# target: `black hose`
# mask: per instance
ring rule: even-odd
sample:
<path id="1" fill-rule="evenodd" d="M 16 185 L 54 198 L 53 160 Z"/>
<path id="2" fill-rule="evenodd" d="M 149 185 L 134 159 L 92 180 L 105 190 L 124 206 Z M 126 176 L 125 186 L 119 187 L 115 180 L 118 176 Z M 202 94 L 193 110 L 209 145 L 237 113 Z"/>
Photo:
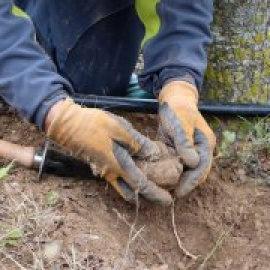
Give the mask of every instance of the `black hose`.
<path id="1" fill-rule="evenodd" d="M 154 114 L 158 112 L 158 104 L 157 100 L 151 99 L 139 99 L 118 97 L 104 96 L 86 95 L 88 96 L 81 95 L 77 95 L 73 97 L 76 103 L 83 105 L 87 107 L 91 107 L 102 108 L 108 110 L 117 110 L 133 112 L 150 113 L 154 113 Z M 237 115 L 241 116 L 250 117 L 258 116 L 263 117 L 270 115 L 270 105 L 252 104 L 223 103 L 205 102 L 203 101 L 199 103 L 199 110 L 204 114 L 223 116 Z"/>

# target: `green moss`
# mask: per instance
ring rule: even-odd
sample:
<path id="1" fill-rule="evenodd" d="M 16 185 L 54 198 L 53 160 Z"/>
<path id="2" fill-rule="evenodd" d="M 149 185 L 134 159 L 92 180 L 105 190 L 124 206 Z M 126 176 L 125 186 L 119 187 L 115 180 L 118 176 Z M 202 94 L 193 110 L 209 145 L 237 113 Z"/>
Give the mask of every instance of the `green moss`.
<path id="1" fill-rule="evenodd" d="M 217 73 L 218 81 L 223 84 L 224 82 L 223 73 L 219 71 Z"/>
<path id="2" fill-rule="evenodd" d="M 253 100 L 254 98 L 258 97 L 258 96 L 260 92 L 260 85 L 258 81 L 256 81 L 251 85 L 249 93 L 247 90 L 247 94 L 249 94 L 245 96 L 249 97 L 249 100 Z"/>
<path id="3" fill-rule="evenodd" d="M 247 49 L 243 50 L 244 54 L 244 59 L 247 60 L 252 58 L 253 54 L 253 52 L 251 48 L 245 48 Z"/>
<path id="4" fill-rule="evenodd" d="M 241 46 L 245 46 L 248 42 L 248 40 L 243 38 L 238 38 L 237 41 Z"/>
<path id="5" fill-rule="evenodd" d="M 260 79 L 261 75 L 261 72 L 257 70 L 255 70 L 254 73 L 254 79 L 256 80 Z"/>
<path id="6" fill-rule="evenodd" d="M 264 84 L 262 87 L 265 98 L 266 99 L 262 99 L 262 100 L 266 100 L 267 102 L 267 104 L 269 104 L 270 98 L 270 84 Z"/>
<path id="7" fill-rule="evenodd" d="M 262 77 L 266 77 L 264 78 L 269 77 L 270 79 L 270 66 L 269 66 L 265 67 L 265 68 L 262 74 Z"/>
<path id="8" fill-rule="evenodd" d="M 258 44 L 262 44 L 264 41 L 264 34 L 262 33 L 258 33 L 254 38 L 256 43 Z"/>
<path id="9" fill-rule="evenodd" d="M 259 62 L 262 58 L 263 60 L 263 55 L 262 51 L 255 51 L 254 54 L 254 58 L 255 60 L 259 60 Z"/>
<path id="10" fill-rule="evenodd" d="M 241 2 L 237 1 L 214 0 L 215 8 L 214 24 L 212 28 L 215 37 L 213 45 L 210 47 L 208 56 L 209 64 L 206 74 L 205 79 L 206 90 L 204 94 L 204 98 L 216 101 L 237 102 L 259 102 L 264 103 L 269 102 L 270 85 L 268 83 L 270 76 L 270 50 L 269 43 L 265 42 L 266 38 L 270 41 L 270 31 L 266 29 L 266 25 L 267 11 L 270 6 L 263 1 L 259 1 L 256 5 L 256 7 L 252 6 L 246 1 Z M 243 17 L 239 17 L 241 13 Z"/>
<path id="11" fill-rule="evenodd" d="M 214 18 L 214 24 L 217 25 L 221 25 L 223 21 L 221 15 L 220 17 L 217 13 L 216 16 Z"/>
<path id="12" fill-rule="evenodd" d="M 223 75 L 224 81 L 224 85 L 229 88 L 232 87 L 234 80 L 231 70 L 227 70 L 229 69 L 225 70 L 224 69 Z"/>
<path id="13" fill-rule="evenodd" d="M 215 73 L 215 71 L 212 64 L 210 64 L 212 63 L 208 64 L 206 75 L 206 78 L 209 80 L 214 80 L 216 76 Z"/>
<path id="14" fill-rule="evenodd" d="M 243 72 L 235 72 L 234 74 L 235 78 L 234 81 L 238 83 L 244 80 L 245 78 Z"/>
<path id="15" fill-rule="evenodd" d="M 244 53 L 242 48 L 236 48 L 234 51 L 236 59 L 236 60 L 241 61 L 245 60 L 244 59 Z"/>
<path id="16" fill-rule="evenodd" d="M 256 14 L 254 17 L 254 23 L 257 24 L 263 24 L 265 19 L 265 17 L 261 14 Z"/>
<path id="17" fill-rule="evenodd" d="M 270 48 L 268 47 L 269 48 L 264 48 L 262 52 L 263 52 L 264 62 L 266 66 L 270 66 Z"/>
<path id="18" fill-rule="evenodd" d="M 266 86 L 268 85 L 264 85 L 261 87 L 262 89 L 260 97 L 261 100 L 267 100 L 268 98 L 268 94 L 270 90 L 270 87 Z"/>

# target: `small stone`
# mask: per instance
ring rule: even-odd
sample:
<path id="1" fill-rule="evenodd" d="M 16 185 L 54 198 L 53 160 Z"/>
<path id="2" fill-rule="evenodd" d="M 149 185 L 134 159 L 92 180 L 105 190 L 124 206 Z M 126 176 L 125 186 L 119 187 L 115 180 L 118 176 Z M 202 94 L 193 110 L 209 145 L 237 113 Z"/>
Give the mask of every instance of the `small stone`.
<path id="1" fill-rule="evenodd" d="M 177 265 L 179 270 L 186 270 L 187 269 L 184 264 L 183 262 L 179 262 Z"/>
<path id="2" fill-rule="evenodd" d="M 43 256 L 46 261 L 51 262 L 52 262 L 58 259 L 61 253 L 63 244 L 62 241 L 54 240 L 56 241 L 51 241 L 45 244 L 43 250 Z"/>
<path id="3" fill-rule="evenodd" d="M 238 171 L 238 175 L 244 176 L 245 174 L 246 176 L 246 171 L 243 169 L 239 169 Z"/>
<path id="4" fill-rule="evenodd" d="M 100 194 L 97 192 L 89 192 L 85 194 L 85 197 L 88 198 L 95 198 Z"/>
<path id="5" fill-rule="evenodd" d="M 12 132 L 12 133 L 9 138 L 9 139 L 11 142 L 16 143 L 20 142 L 21 138 L 19 134 L 20 133 L 14 132 Z"/>

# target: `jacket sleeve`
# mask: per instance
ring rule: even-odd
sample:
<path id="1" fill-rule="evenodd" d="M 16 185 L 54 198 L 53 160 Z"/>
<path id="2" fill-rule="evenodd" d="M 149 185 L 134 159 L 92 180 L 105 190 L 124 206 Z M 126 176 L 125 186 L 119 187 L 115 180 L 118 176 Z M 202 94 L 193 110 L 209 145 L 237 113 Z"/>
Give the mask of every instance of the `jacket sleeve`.
<path id="1" fill-rule="evenodd" d="M 72 91 L 71 85 L 57 73 L 56 69 L 53 63 L 35 40 L 34 27 L 29 17 L 13 4 L 12 0 L 0 0 L 0 91 L 0 95 L 8 104 L 17 109 L 21 116 L 34 123 L 42 129 L 45 117 L 50 107 L 56 102 L 68 96 Z"/>
<path id="2" fill-rule="evenodd" d="M 144 26 L 145 34 L 142 46 L 142 50 L 144 58 L 144 70 L 140 76 L 140 83 L 143 88 L 150 91 L 159 91 L 168 80 L 183 79 L 192 82 L 200 89 L 203 81 L 203 77 L 207 64 L 207 45 L 211 42 L 212 38 L 210 27 L 213 17 L 213 0 L 194 1 L 190 0 L 136 0 L 136 8 L 139 17 Z"/>

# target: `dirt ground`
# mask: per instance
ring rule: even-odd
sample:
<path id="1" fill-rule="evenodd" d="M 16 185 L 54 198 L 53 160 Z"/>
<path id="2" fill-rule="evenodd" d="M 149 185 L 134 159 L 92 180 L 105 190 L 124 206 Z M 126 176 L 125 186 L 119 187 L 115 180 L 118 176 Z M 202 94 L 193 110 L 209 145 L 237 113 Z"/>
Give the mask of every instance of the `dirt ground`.
<path id="1" fill-rule="evenodd" d="M 188 197 L 175 202 L 175 226 L 182 243 L 187 250 L 198 257 L 196 260 L 187 257 L 179 247 L 173 229 L 171 208 L 155 206 L 141 200 L 136 223 L 133 227 L 127 224 L 133 224 L 136 217 L 136 207 L 125 202 L 102 180 L 75 179 L 52 176 L 45 176 L 41 182 L 36 182 L 37 172 L 18 167 L 13 168 L 1 185 L 0 208 L 0 227 L 15 226 L 23 230 L 23 235 L 12 243 L 6 242 L 0 249 L 0 269 L 7 269 L 180 269 L 235 269 L 240 270 L 257 269 L 262 270 L 270 269 L 270 193 L 269 185 L 259 183 L 247 175 L 246 171 L 234 159 L 224 162 L 216 161 L 208 182 L 194 192 Z M 2 109 L 0 117 L 0 138 L 26 145 L 41 145 L 44 138 L 34 127 L 20 120 L 13 111 Z M 153 116 L 146 117 L 140 115 L 132 118 L 135 126 L 151 137 L 155 137 L 156 128 Z M 270 175 L 270 159 L 266 156 L 260 159 L 263 172 Z M 43 258 L 45 247 L 53 249 L 58 246 L 51 259 Z M 6 165 L 8 161 L 0 160 L 0 166 Z"/>

